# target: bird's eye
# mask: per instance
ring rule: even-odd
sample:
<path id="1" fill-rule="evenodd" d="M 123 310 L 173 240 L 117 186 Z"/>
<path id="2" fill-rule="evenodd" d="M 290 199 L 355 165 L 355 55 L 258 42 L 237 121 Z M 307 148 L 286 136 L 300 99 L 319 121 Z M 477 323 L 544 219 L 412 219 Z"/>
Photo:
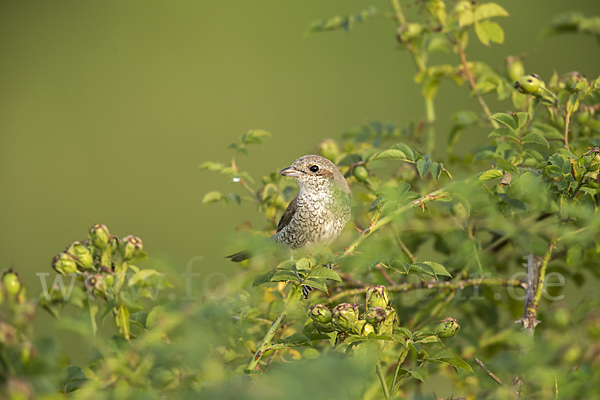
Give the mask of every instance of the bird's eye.
<path id="1" fill-rule="evenodd" d="M 315 172 L 315 173 L 319 171 L 319 167 L 317 165 L 313 165 L 310 167 L 310 171 Z"/>

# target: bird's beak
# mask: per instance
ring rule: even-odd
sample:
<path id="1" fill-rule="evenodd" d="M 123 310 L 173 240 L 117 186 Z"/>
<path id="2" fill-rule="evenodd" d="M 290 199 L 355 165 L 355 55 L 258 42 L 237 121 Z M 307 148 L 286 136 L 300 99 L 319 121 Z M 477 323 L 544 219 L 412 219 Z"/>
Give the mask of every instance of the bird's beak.
<path id="1" fill-rule="evenodd" d="M 304 174 L 303 173 L 303 172 L 296 170 L 291 166 L 284 169 L 280 172 L 280 175 L 284 176 L 293 177 L 298 177 Z"/>

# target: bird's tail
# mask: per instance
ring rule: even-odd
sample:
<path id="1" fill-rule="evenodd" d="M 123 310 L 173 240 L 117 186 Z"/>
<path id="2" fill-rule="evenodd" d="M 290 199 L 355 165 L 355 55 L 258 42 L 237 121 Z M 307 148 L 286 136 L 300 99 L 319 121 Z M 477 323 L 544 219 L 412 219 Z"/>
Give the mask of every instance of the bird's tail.
<path id="1" fill-rule="evenodd" d="M 252 254 L 248 251 L 242 251 L 235 253 L 226 257 L 227 258 L 234 262 L 240 262 L 245 260 L 251 258 Z"/>

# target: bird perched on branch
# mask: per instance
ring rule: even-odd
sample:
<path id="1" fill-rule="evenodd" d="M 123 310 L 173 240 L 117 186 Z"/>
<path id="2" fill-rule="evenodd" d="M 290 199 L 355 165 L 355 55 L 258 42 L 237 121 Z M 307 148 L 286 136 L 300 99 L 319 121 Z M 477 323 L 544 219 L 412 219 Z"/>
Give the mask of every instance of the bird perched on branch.
<path id="1" fill-rule="evenodd" d="M 350 195 L 350 190 L 346 181 L 336 165 L 326 158 L 315 155 L 306 155 L 294 161 L 292 165 L 282 170 L 279 175 L 296 178 L 299 188 L 299 193 L 289 204 L 278 224 L 276 233 L 270 238 L 283 247 L 293 250 L 304 248 L 310 249 L 329 246 L 340 234 L 351 216 Z M 243 251 L 228 256 L 233 262 L 239 262 L 251 257 L 251 252 Z"/>

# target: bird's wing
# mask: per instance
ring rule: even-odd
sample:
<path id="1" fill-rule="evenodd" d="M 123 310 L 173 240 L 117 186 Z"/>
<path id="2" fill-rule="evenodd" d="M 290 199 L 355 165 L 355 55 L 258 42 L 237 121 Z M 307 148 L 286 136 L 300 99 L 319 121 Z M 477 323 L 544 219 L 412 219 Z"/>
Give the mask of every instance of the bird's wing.
<path id="1" fill-rule="evenodd" d="M 280 219 L 277 228 L 277 232 L 281 231 L 284 227 L 288 225 L 292 219 L 296 211 L 297 207 L 297 200 L 298 196 L 296 196 L 289 204 Z"/>

